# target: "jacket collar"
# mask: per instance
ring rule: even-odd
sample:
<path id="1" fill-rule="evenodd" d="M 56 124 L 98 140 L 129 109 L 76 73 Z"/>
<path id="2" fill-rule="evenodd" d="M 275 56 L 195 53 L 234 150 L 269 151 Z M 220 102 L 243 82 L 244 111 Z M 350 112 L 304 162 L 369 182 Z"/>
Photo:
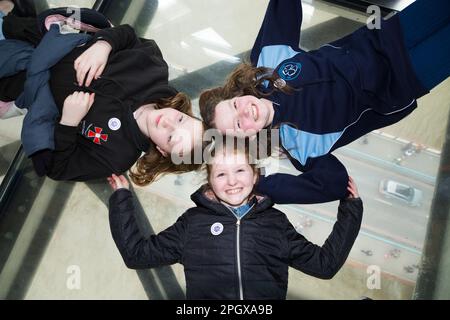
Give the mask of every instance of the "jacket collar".
<path id="1" fill-rule="evenodd" d="M 234 214 L 237 218 L 242 219 L 245 215 L 249 213 L 253 207 L 254 206 L 257 204 L 257 200 L 258 201 L 256 196 L 252 196 L 250 200 L 245 204 L 235 208 L 233 207 L 228 207 Z"/>
<path id="2" fill-rule="evenodd" d="M 127 109 L 127 115 L 126 115 L 129 125 L 128 127 L 133 140 L 136 145 L 139 149 L 140 151 L 144 152 L 148 152 L 150 148 L 152 145 L 151 140 L 142 133 L 137 124 L 136 119 L 134 119 L 133 112 L 131 107 L 130 107 L 128 108 Z"/>
<path id="3" fill-rule="evenodd" d="M 191 195 L 191 199 L 198 207 L 202 207 L 213 211 L 217 214 L 224 215 L 234 215 L 232 211 L 227 207 L 219 201 L 213 192 L 206 183 L 201 187 L 194 193 Z M 256 203 L 250 211 L 243 217 L 245 218 L 252 214 L 256 214 L 265 211 L 273 206 L 272 200 L 268 197 L 263 195 L 255 194 L 256 199 Z"/>

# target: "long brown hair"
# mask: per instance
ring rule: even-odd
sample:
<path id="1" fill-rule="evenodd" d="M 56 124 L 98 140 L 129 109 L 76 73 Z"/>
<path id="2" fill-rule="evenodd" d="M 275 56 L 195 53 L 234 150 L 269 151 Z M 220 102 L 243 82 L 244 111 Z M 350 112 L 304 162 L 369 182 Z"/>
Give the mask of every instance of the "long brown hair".
<path id="1" fill-rule="evenodd" d="M 255 67 L 248 63 L 242 63 L 236 67 L 232 73 L 228 76 L 224 85 L 222 86 L 207 90 L 201 93 L 199 100 L 200 113 L 206 128 L 215 128 L 215 109 L 218 103 L 232 98 L 247 95 L 252 95 L 258 98 L 266 97 L 273 93 L 276 90 L 289 94 L 293 92 L 293 89 L 287 85 L 280 88 L 278 88 L 274 85 L 279 78 L 271 69 L 263 67 Z M 260 89 L 265 81 L 268 81 L 270 89 L 266 92 L 261 91 Z"/>
<path id="2" fill-rule="evenodd" d="M 183 173 L 193 171 L 200 168 L 202 164 L 196 164 L 194 160 L 194 154 L 193 149 L 187 156 L 191 160 L 189 163 L 175 164 L 171 161 L 171 157 L 164 157 L 156 148 L 156 146 L 152 145 L 145 155 L 138 159 L 135 166 L 130 171 L 130 178 L 136 185 L 143 186 L 147 185 L 153 182 L 163 175 L 170 173 Z M 190 116 L 193 118 L 191 101 L 187 95 L 183 93 L 179 93 L 173 97 L 157 100 L 155 108 L 159 109 L 168 108 L 173 108 Z"/>

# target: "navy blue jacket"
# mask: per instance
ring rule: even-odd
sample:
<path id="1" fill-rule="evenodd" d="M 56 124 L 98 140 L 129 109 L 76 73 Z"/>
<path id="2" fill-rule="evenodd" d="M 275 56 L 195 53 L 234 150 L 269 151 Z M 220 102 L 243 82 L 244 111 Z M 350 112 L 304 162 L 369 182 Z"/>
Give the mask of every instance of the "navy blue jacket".
<path id="1" fill-rule="evenodd" d="M 402 31 L 397 16 L 382 22 L 380 30 L 370 30 L 365 26 L 346 37 L 313 51 L 305 52 L 299 48 L 300 31 L 302 19 L 301 1 L 287 1 L 271 0 L 251 54 L 251 62 L 256 66 L 261 66 L 273 69 L 275 75 L 295 90 L 293 94 L 286 94 L 276 90 L 267 98 L 274 103 L 275 112 L 272 127 L 280 127 L 281 138 L 290 134 L 296 137 L 295 142 L 285 149 L 294 166 L 304 173 L 298 176 L 278 174 L 262 178 L 258 186 L 258 191 L 271 197 L 275 203 L 312 203 L 332 201 L 342 198 L 347 194 L 348 177 L 345 167 L 330 153 L 337 148 L 347 144 L 375 129 L 395 123 L 413 111 L 417 105 L 415 100 L 428 92 L 416 77 L 403 41 Z M 263 90 L 272 90 L 266 86 Z"/>
<path id="2" fill-rule="evenodd" d="M 186 280 L 186 294 L 188 299 L 285 299 L 288 285 L 288 270 L 290 266 L 312 276 L 324 279 L 331 279 L 339 270 L 346 260 L 360 229 L 363 210 L 362 201 L 358 199 L 342 200 L 338 209 L 337 220 L 329 237 L 321 247 L 310 242 L 297 232 L 287 218 L 285 214 L 274 208 L 271 200 L 266 197 L 258 197 L 258 201 L 242 219 L 237 219 L 231 210 L 216 200 L 212 193 L 204 188 L 200 189 L 190 197 L 198 206 L 188 210 L 171 226 L 157 235 L 145 238 L 139 229 L 134 212 L 134 205 L 132 193 L 124 189 L 117 190 L 110 198 L 109 218 L 113 238 L 127 266 L 134 269 L 150 268 L 177 263 L 183 264 Z"/>

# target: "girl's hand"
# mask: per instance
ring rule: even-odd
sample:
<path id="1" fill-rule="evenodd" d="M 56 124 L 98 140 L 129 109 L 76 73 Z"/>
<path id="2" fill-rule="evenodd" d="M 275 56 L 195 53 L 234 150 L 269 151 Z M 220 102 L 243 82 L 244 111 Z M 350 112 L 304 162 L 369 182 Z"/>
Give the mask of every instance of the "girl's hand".
<path id="1" fill-rule="evenodd" d="M 107 42 L 103 40 L 99 40 L 89 48 L 75 60 L 74 67 L 76 71 L 77 80 L 80 87 L 82 86 L 86 78 L 85 86 L 89 87 L 93 79 L 98 79 L 101 75 L 105 68 L 108 60 L 109 55 L 112 50 L 112 46 Z"/>
<path id="2" fill-rule="evenodd" d="M 88 113 L 94 102 L 95 94 L 86 93 L 82 92 L 75 92 L 66 98 L 64 103 L 62 115 L 60 122 L 63 125 L 76 127 L 86 115 Z"/>
<path id="3" fill-rule="evenodd" d="M 122 175 L 118 176 L 114 174 L 112 174 L 112 176 L 107 178 L 108 181 L 113 190 L 115 191 L 119 189 L 129 189 L 129 184 L 126 178 Z"/>
<path id="4" fill-rule="evenodd" d="M 353 179 L 349 176 L 349 181 L 347 189 L 350 193 L 349 197 L 347 198 L 354 199 L 359 198 L 359 195 L 357 187 Z"/>

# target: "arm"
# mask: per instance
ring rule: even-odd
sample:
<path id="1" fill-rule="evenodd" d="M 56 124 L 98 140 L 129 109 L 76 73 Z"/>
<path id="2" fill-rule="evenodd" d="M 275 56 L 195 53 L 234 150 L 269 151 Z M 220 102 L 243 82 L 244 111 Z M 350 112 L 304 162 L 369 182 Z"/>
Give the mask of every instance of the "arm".
<path id="1" fill-rule="evenodd" d="M 110 55 L 121 50 L 132 48 L 139 42 L 134 30 L 130 25 L 122 25 L 117 27 L 109 28 L 98 31 L 92 41 L 96 42 L 75 60 L 74 67 L 77 73 L 77 80 L 80 87 L 85 82 L 86 87 L 90 86 L 93 79 L 98 79 L 103 72 L 107 64 Z"/>
<path id="2" fill-rule="evenodd" d="M 347 189 L 348 175 L 344 166 L 334 155 L 328 154 L 321 157 L 308 159 L 307 165 L 301 169 L 305 171 L 297 176 L 289 174 L 278 173 L 265 177 L 261 177 L 257 186 L 257 191 L 270 197 L 276 204 L 307 204 L 327 202 L 345 198 L 348 193 Z"/>
<path id="3" fill-rule="evenodd" d="M 94 101 L 94 94 L 77 92 L 67 97 L 64 103 L 62 115 L 60 123 L 56 124 L 54 132 L 55 148 L 52 154 L 52 165 L 47 175 L 51 178 L 57 180 L 73 180 L 82 181 L 109 176 L 112 170 L 108 164 L 111 162 L 107 158 L 112 156 L 104 152 L 106 151 L 95 153 L 89 148 L 78 140 L 79 124 L 88 112 Z"/>
<path id="4" fill-rule="evenodd" d="M 264 60 L 260 55 L 264 47 L 279 45 L 284 46 L 288 46 L 294 50 L 299 50 L 300 33 L 302 18 L 302 6 L 300 0 L 271 0 L 269 4 L 261 27 L 252 50 L 250 58 L 253 65 L 269 67 L 275 68 L 274 67 L 266 64 L 259 65 L 258 61 Z M 280 61 L 287 58 L 278 50 L 274 52 L 279 55 L 282 54 L 284 58 L 280 58 Z M 273 51 L 266 55 L 274 55 Z"/>
<path id="5" fill-rule="evenodd" d="M 134 30 L 130 25 L 126 24 L 115 27 L 100 30 L 95 34 L 94 41 L 103 40 L 107 42 L 111 45 L 112 49 L 112 53 L 125 49 L 132 48 L 140 42 Z"/>
<path id="6" fill-rule="evenodd" d="M 309 275 L 323 279 L 331 279 L 340 269 L 345 262 L 349 254 L 358 234 L 362 220 L 363 206 L 362 202 L 360 198 L 341 200 L 338 210 L 337 220 L 333 227 L 333 229 L 322 247 L 315 245 L 307 240 L 295 230 L 293 226 L 289 223 L 287 233 L 289 245 L 289 252 L 290 266 L 299 270 Z"/>
<path id="7" fill-rule="evenodd" d="M 144 237 L 139 229 L 138 224 L 134 215 L 134 208 L 133 197 L 130 191 L 125 189 L 120 189 L 111 196 L 109 203 L 109 212 L 110 226 L 113 238 L 128 268 L 137 269 L 150 268 L 164 265 L 168 265 L 180 262 L 182 254 L 185 231 L 184 215 L 180 217 L 175 224 L 163 231 L 157 235 L 151 235 L 148 239 Z"/>

